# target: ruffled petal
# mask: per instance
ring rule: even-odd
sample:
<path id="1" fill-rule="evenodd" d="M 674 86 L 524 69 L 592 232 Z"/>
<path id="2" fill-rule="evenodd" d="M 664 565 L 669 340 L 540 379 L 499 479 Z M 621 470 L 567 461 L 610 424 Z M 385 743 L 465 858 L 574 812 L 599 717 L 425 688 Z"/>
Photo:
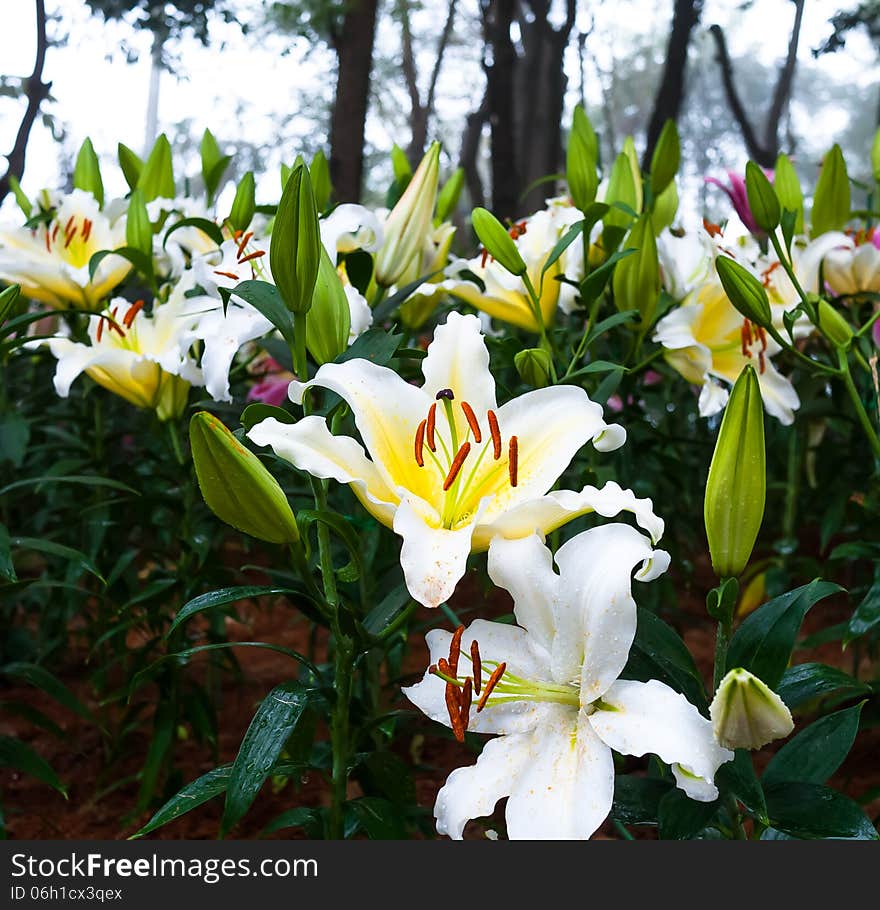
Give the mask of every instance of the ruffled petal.
<path id="1" fill-rule="evenodd" d="M 603 695 L 601 706 L 589 718 L 591 725 L 603 742 L 620 753 L 637 756 L 653 753 L 669 764 L 681 766 L 676 782 L 692 799 L 710 801 L 718 797 L 718 791 L 714 784 L 714 775 L 720 765 L 733 759 L 734 753 L 718 745 L 714 737 L 711 721 L 704 717 L 684 696 L 657 680 L 646 682 L 619 680 Z"/>

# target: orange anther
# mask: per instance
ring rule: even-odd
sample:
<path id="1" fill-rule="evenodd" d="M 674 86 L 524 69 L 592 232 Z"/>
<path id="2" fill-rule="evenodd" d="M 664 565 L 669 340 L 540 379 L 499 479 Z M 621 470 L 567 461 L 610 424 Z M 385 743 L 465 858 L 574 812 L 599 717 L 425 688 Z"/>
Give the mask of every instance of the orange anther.
<path id="1" fill-rule="evenodd" d="M 427 422 L 426 420 L 422 420 L 416 431 L 414 442 L 414 454 L 416 462 L 419 467 L 424 467 L 424 462 L 423 448 L 424 442 L 425 430 Z"/>
<path id="2" fill-rule="evenodd" d="M 127 311 L 123 319 L 123 323 L 127 329 L 130 329 L 134 319 L 136 316 L 145 305 L 145 300 L 137 300 Z"/>
<path id="3" fill-rule="evenodd" d="M 429 409 L 426 424 L 426 440 L 429 448 L 432 452 L 436 452 L 435 430 L 437 402 L 433 402 Z"/>
<path id="4" fill-rule="evenodd" d="M 481 681 L 482 673 L 481 658 L 478 643 L 475 639 L 471 645 L 470 651 L 472 663 L 472 674 L 474 682 L 474 688 L 477 695 L 479 696 L 481 689 Z"/>
<path id="5" fill-rule="evenodd" d="M 93 222 L 89 219 L 84 219 L 83 223 L 82 232 L 83 241 L 87 242 L 89 238 L 93 224 Z"/>
<path id="6" fill-rule="evenodd" d="M 453 675 L 457 677 L 458 673 L 458 666 L 461 648 L 461 641 L 464 630 L 464 626 L 460 626 L 455 630 L 450 643 L 450 648 L 448 662 Z"/>
<path id="7" fill-rule="evenodd" d="M 469 453 L 471 446 L 469 442 L 464 442 L 453 460 L 446 478 L 443 485 L 443 491 L 446 492 L 451 487 L 459 473 L 463 464 Z"/>
<path id="8" fill-rule="evenodd" d="M 214 273 L 219 275 L 225 277 L 238 281 L 240 277 L 236 274 L 231 272 L 219 270 L 214 270 Z"/>
<path id="9" fill-rule="evenodd" d="M 485 688 L 478 702 L 477 709 L 478 713 L 482 711 L 489 697 L 503 675 L 506 669 L 506 663 L 502 661 L 496 668 L 489 677 Z"/>
<path id="10" fill-rule="evenodd" d="M 96 342 L 100 343 L 102 338 L 104 325 L 104 317 L 100 315 L 96 332 Z"/>
<path id="11" fill-rule="evenodd" d="M 474 441 L 478 444 L 482 442 L 482 437 L 478 421 L 474 412 L 470 405 L 466 401 L 461 401 L 461 407 L 474 437 Z"/>
<path id="12" fill-rule="evenodd" d="M 258 250 L 250 254 L 239 259 L 239 264 L 243 264 L 248 262 L 262 257 L 265 255 L 265 251 Z"/>
<path id="13" fill-rule="evenodd" d="M 249 241 L 253 236 L 253 232 L 247 232 L 241 239 L 238 245 L 237 252 L 237 256 L 240 260 L 244 252 L 244 250 L 247 245 Z"/>
<path id="14" fill-rule="evenodd" d="M 723 232 L 719 225 L 708 221 L 709 220 L 703 217 L 703 225 L 710 237 L 722 236 Z"/>
<path id="15" fill-rule="evenodd" d="M 461 702 L 460 711 L 460 716 L 462 733 L 467 730 L 469 723 L 469 719 L 472 702 L 472 680 L 467 678 L 462 689 L 460 697 Z"/>
<path id="16" fill-rule="evenodd" d="M 511 436 L 509 443 L 509 457 L 508 466 L 510 483 L 512 487 L 516 487 L 518 479 L 518 436 Z"/>
<path id="17" fill-rule="evenodd" d="M 493 456 L 496 461 L 501 457 L 502 448 L 500 431 L 496 415 L 491 409 L 487 413 L 488 422 L 493 443 Z"/>

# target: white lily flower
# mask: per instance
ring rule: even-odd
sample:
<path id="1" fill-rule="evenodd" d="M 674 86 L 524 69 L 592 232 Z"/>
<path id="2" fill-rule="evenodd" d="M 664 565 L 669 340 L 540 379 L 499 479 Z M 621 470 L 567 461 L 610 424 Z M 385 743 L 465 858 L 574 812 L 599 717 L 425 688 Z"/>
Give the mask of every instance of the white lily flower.
<path id="1" fill-rule="evenodd" d="M 702 285 L 678 307 L 665 316 L 657 324 L 654 339 L 666 348 L 665 358 L 687 381 L 702 387 L 699 400 L 699 414 L 708 417 L 723 410 L 729 395 L 727 384 L 733 384 L 746 364 L 757 361 L 759 382 L 766 411 L 785 425 L 791 424 L 800 400 L 791 382 L 777 371 L 771 358 L 781 350 L 778 344 L 757 327 L 744 323 L 743 317 L 731 304 L 718 279 Z"/>
<path id="2" fill-rule="evenodd" d="M 24 296 L 59 309 L 70 307 L 93 309 L 122 281 L 131 269 L 131 264 L 120 256 L 106 256 L 100 264 L 92 281 L 89 276 L 89 262 L 96 251 L 117 249 L 126 245 L 126 217 L 108 218 L 107 209 L 102 212 L 96 199 L 89 193 L 75 188 L 71 193 L 50 199 L 54 210 L 51 220 L 32 228 L 17 226 L 0 228 L 0 280 L 21 285 Z"/>
<path id="3" fill-rule="evenodd" d="M 664 289 L 676 300 L 681 300 L 712 277 L 714 260 L 717 248 L 706 230 L 675 231 L 665 228 L 657 238 L 657 249 Z"/>
<path id="4" fill-rule="evenodd" d="M 326 217 L 320 220 L 319 227 L 322 242 L 333 264 L 337 264 L 339 254 L 361 249 L 374 254 L 381 247 L 384 235 L 383 223 L 379 215 L 362 206 L 354 204 L 343 204 L 338 206 Z"/>
<path id="5" fill-rule="evenodd" d="M 880 233 L 875 229 L 868 233 L 861 232 L 854 237 L 838 232 L 832 232 L 821 236 L 819 240 L 827 239 L 828 245 L 833 244 L 824 257 L 823 275 L 826 284 L 837 296 L 851 296 L 868 292 L 880 293 Z"/>
<path id="6" fill-rule="evenodd" d="M 179 416 L 185 405 L 190 384 L 201 384 L 202 374 L 189 350 L 189 332 L 194 318 L 183 305 L 171 303 L 155 305 L 151 314 L 142 313 L 143 301 L 133 303 L 118 297 L 109 304 L 107 315 L 91 316 L 88 329 L 90 344 L 79 343 L 63 337 L 49 339 L 46 343 L 58 361 L 54 381 L 56 392 L 65 399 L 74 380 L 84 372 L 95 382 L 138 407 L 155 410 L 161 421 Z"/>
<path id="7" fill-rule="evenodd" d="M 487 743 L 475 765 L 453 771 L 438 795 L 434 811 L 438 832 L 460 840 L 467 820 L 491 814 L 498 799 L 507 796 L 506 819 L 510 839 L 589 839 L 611 810 L 614 782 L 613 751 L 636 756 L 654 753 L 671 766 L 677 785 L 696 801 L 712 801 L 719 795 L 713 777 L 719 766 L 735 756 L 715 742 L 711 723 L 685 697 L 657 680 L 642 682 L 620 679 L 636 632 L 636 607 L 631 592 L 631 572 L 641 564 L 635 578 L 647 582 L 667 569 L 669 554 L 652 548 L 650 540 L 628 525 L 608 524 L 583 532 L 561 547 L 554 558 L 561 574 L 554 573 L 552 556 L 537 534 L 517 540 L 493 539 L 489 552 L 489 573 L 494 583 L 511 592 L 517 625 L 478 620 L 455 634 L 435 629 L 427 634 L 431 665 L 421 682 L 402 691 L 430 718 L 450 725 L 461 740 L 465 730 L 499 736 Z"/>
<path id="8" fill-rule="evenodd" d="M 652 503 L 609 481 L 604 487 L 548 492 L 582 446 L 591 439 L 599 451 L 614 449 L 625 442 L 625 430 L 604 422 L 601 407 L 575 386 L 560 386 L 532 391 L 498 407 L 488 354 L 477 317 L 452 313 L 436 333 L 421 366 L 425 381 L 421 389 L 404 381 L 393 371 L 362 359 L 323 365 L 310 383 L 291 382 L 290 398 L 300 404 L 306 389 L 316 386 L 334 391 L 348 403 L 369 456 L 353 438 L 332 435 L 324 419 L 313 415 L 287 425 L 270 418 L 254 426 L 247 435 L 255 444 L 271 446 L 275 453 L 307 473 L 348 484 L 364 506 L 403 539 L 401 562 L 409 592 L 423 605 L 435 607 L 449 598 L 464 573 L 469 552 L 486 550 L 493 536 L 520 537 L 553 529 L 582 514 L 594 511 L 607 517 L 629 510 L 656 541 L 662 535 L 663 523 L 653 512 Z"/>

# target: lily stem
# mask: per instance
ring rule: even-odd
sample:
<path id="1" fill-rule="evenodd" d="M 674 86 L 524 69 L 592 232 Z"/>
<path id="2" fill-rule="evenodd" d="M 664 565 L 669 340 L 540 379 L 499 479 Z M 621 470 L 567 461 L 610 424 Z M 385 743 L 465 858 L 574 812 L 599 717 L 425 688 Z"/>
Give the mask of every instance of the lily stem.
<path id="1" fill-rule="evenodd" d="M 875 458 L 880 458 L 880 442 L 862 402 L 852 377 L 848 360 L 844 350 L 838 349 L 838 359 L 841 375 L 857 416 L 874 454 Z"/>
<path id="2" fill-rule="evenodd" d="M 335 647 L 335 700 L 331 720 L 332 772 L 332 801 L 329 814 L 328 833 L 329 838 L 337 840 L 344 838 L 344 809 L 347 793 L 348 767 L 350 750 L 349 743 L 349 720 L 352 685 L 352 674 L 354 662 L 354 646 L 351 638 L 342 633 L 337 619 L 333 624 Z"/>

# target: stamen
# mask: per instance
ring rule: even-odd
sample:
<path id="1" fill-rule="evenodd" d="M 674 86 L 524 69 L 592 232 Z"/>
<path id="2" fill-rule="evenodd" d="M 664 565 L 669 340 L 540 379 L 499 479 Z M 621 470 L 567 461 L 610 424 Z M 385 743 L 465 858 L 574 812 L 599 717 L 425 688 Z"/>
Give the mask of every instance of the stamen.
<path id="1" fill-rule="evenodd" d="M 118 308 L 114 307 L 110 314 L 110 317 L 108 321 L 108 330 L 115 331 L 119 334 L 120 337 L 124 337 L 124 332 L 118 325 L 115 320 L 116 320 L 117 309 Z"/>
<path id="2" fill-rule="evenodd" d="M 47 252 L 51 252 L 51 242 L 49 229 L 47 224 L 46 228 L 45 239 L 45 243 Z"/>
<path id="3" fill-rule="evenodd" d="M 458 451 L 451 465 L 448 473 L 443 485 L 443 491 L 446 492 L 451 487 L 460 471 L 462 466 L 470 451 L 471 446 L 469 442 L 464 442 Z"/>
<path id="4" fill-rule="evenodd" d="M 481 680 L 482 674 L 481 657 L 477 640 L 475 639 L 471 645 L 470 651 L 472 663 L 472 671 L 475 692 L 479 697 L 481 689 Z"/>
<path id="5" fill-rule="evenodd" d="M 454 394 L 452 390 L 448 388 L 446 389 L 442 389 L 437 392 L 435 397 L 438 401 L 442 399 L 446 399 L 450 401 L 454 400 Z"/>
<path id="6" fill-rule="evenodd" d="M 74 224 L 75 220 L 75 216 L 71 215 L 68 220 L 65 226 L 64 230 L 65 234 L 69 234 Z"/>
<path id="7" fill-rule="evenodd" d="M 126 313 L 123 319 L 123 323 L 127 329 L 130 329 L 136 315 L 145 307 L 145 300 L 137 300 L 129 309 Z"/>
<path id="8" fill-rule="evenodd" d="M 518 478 L 518 436 L 511 436 L 509 443 L 509 457 L 508 466 L 510 482 L 511 487 L 516 487 Z"/>
<path id="9" fill-rule="evenodd" d="M 265 251 L 259 250 L 239 259 L 239 264 L 243 264 L 255 259 L 261 258 L 265 255 Z"/>
<path id="10" fill-rule="evenodd" d="M 100 316 L 96 332 L 96 342 L 100 343 L 102 338 L 105 318 L 106 317 Z"/>
<path id="11" fill-rule="evenodd" d="M 741 345 L 742 355 L 749 358 L 751 355 L 749 347 L 752 342 L 751 322 L 745 318 L 741 330 Z"/>
<path id="12" fill-rule="evenodd" d="M 425 431 L 427 420 L 422 420 L 416 431 L 414 442 L 414 453 L 416 462 L 419 467 L 424 467 L 424 457 L 423 450 Z"/>
<path id="13" fill-rule="evenodd" d="M 52 240 L 54 243 L 56 239 L 60 228 L 60 224 L 56 223 L 52 233 Z"/>
<path id="14" fill-rule="evenodd" d="M 460 742 L 464 742 L 464 728 L 462 723 L 460 694 L 458 687 L 453 684 L 448 682 L 445 689 L 445 699 L 451 725 L 456 739 Z"/>
<path id="15" fill-rule="evenodd" d="M 231 272 L 218 270 L 214 270 L 214 273 L 224 277 L 226 277 L 237 281 L 239 277 L 237 274 Z"/>
<path id="16" fill-rule="evenodd" d="M 502 448 L 500 431 L 497 418 L 493 410 L 488 410 L 487 415 L 488 421 L 493 443 L 493 456 L 496 461 L 501 457 Z"/>
<path id="17" fill-rule="evenodd" d="M 707 219 L 703 217 L 703 225 L 710 237 L 722 236 L 723 232 L 719 225 L 711 222 Z"/>
<path id="18" fill-rule="evenodd" d="M 489 697 L 503 675 L 506 669 L 506 662 L 503 662 L 497 666 L 488 679 L 486 686 L 477 704 L 477 713 L 482 711 Z"/>
<path id="19" fill-rule="evenodd" d="M 84 219 L 83 223 L 82 232 L 83 242 L 87 242 L 89 238 L 93 224 L 93 222 L 89 219 Z"/>
<path id="20" fill-rule="evenodd" d="M 487 261 L 489 258 L 489 254 L 488 250 L 484 248 L 481 255 L 481 268 L 486 268 Z"/>
<path id="21" fill-rule="evenodd" d="M 237 256 L 240 260 L 249 241 L 253 236 L 253 232 L 247 232 L 241 239 L 238 246 L 237 251 Z"/>
<path id="22" fill-rule="evenodd" d="M 450 643 L 449 659 L 448 660 L 452 675 L 457 677 L 458 673 L 458 666 L 461 648 L 461 641 L 464 630 L 464 626 L 459 626 L 455 631 Z"/>
<path id="23" fill-rule="evenodd" d="M 472 679 L 466 678 L 460 697 L 461 702 L 460 713 L 460 717 L 463 731 L 466 731 L 469 725 L 470 711 L 472 704 Z"/>
<path id="24" fill-rule="evenodd" d="M 429 409 L 426 425 L 426 440 L 429 448 L 432 452 L 436 452 L 435 430 L 437 404 L 433 402 Z"/>
<path id="25" fill-rule="evenodd" d="M 474 412 L 470 405 L 466 402 L 462 400 L 461 407 L 467 421 L 473 434 L 475 443 L 479 444 L 482 440 L 482 437 L 478 421 Z"/>

